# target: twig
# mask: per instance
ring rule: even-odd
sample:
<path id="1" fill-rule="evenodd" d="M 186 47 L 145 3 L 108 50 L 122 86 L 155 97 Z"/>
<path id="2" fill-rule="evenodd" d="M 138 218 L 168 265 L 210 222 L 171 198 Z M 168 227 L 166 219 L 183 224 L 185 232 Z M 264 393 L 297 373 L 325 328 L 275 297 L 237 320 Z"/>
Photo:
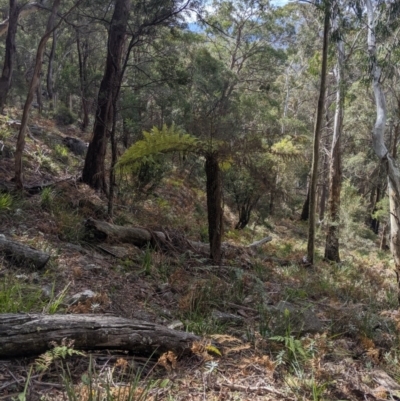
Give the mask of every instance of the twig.
<path id="1" fill-rule="evenodd" d="M 288 397 L 283 393 L 270 386 L 247 386 L 228 383 L 215 383 L 214 386 L 215 390 L 221 390 L 222 387 L 227 387 L 232 390 L 237 391 L 250 392 L 254 392 L 258 394 L 266 392 L 276 394 L 283 397 L 287 400 L 291 399 L 293 399 Z"/>
<path id="2" fill-rule="evenodd" d="M 272 241 L 272 237 L 270 236 L 269 236 L 257 241 L 256 241 L 251 244 L 246 246 L 246 248 L 255 248 L 259 246 L 269 242 Z"/>

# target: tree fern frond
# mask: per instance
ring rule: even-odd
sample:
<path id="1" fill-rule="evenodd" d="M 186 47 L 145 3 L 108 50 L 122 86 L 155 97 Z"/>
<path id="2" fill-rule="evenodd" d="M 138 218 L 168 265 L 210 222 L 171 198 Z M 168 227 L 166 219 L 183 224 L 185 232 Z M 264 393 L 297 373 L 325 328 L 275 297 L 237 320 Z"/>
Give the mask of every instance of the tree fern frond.
<path id="1" fill-rule="evenodd" d="M 299 150 L 297 145 L 293 142 L 292 138 L 286 136 L 278 142 L 273 145 L 269 150 L 272 155 L 280 158 L 284 160 L 297 160 L 303 158 L 302 152 Z"/>
<path id="2" fill-rule="evenodd" d="M 150 132 L 143 132 L 143 139 L 138 141 L 125 151 L 118 162 L 117 167 L 133 171 L 137 170 L 143 161 L 150 161 L 154 155 L 176 152 L 184 152 L 195 151 L 198 144 L 199 143 L 197 139 L 189 134 L 184 133 L 173 125 L 169 128 L 165 123 L 160 131 L 157 127 L 153 127 Z"/>

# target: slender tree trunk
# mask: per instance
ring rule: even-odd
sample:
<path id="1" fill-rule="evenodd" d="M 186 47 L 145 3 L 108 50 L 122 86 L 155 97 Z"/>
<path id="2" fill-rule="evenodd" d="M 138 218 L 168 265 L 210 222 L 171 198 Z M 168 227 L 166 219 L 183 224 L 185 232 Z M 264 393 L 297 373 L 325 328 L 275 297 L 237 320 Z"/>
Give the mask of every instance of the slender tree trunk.
<path id="1" fill-rule="evenodd" d="M 300 219 L 302 221 L 307 221 L 309 217 L 310 201 L 310 185 L 309 185 L 307 190 L 307 194 L 306 199 L 303 205 L 302 211 Z"/>
<path id="2" fill-rule="evenodd" d="M 206 174 L 207 200 L 208 223 L 210 250 L 210 257 L 214 263 L 220 263 L 221 259 L 221 248 L 223 224 L 223 212 L 221 203 L 222 195 L 221 174 L 217 155 L 214 153 L 210 153 L 206 155 L 205 170 Z"/>
<path id="3" fill-rule="evenodd" d="M 340 147 L 343 121 L 344 97 L 344 43 L 340 36 L 337 43 L 337 64 L 334 72 L 337 85 L 335 114 L 334 119 L 334 128 L 331 149 L 331 153 L 329 171 L 329 188 L 328 211 L 328 224 L 325 249 L 325 259 L 335 262 L 340 262 L 339 247 L 340 204 L 341 184 L 342 175 L 341 170 L 341 151 Z M 335 19 L 336 28 L 337 30 L 339 23 L 337 15 Z"/>
<path id="4" fill-rule="evenodd" d="M 370 227 L 372 231 L 376 234 L 378 234 L 379 230 L 379 220 L 371 216 L 377 211 L 377 205 L 380 200 L 381 190 L 380 186 L 378 185 L 377 189 L 376 187 L 375 198 L 374 196 L 372 211 L 370 219 Z"/>
<path id="5" fill-rule="evenodd" d="M 105 170 L 105 159 L 108 141 L 110 134 L 111 125 L 113 121 L 113 110 L 112 105 L 120 87 L 122 77 L 121 70 L 121 59 L 125 41 L 130 5 L 130 0 L 115 0 L 115 6 L 109 32 L 107 57 L 104 75 L 99 89 L 98 100 L 92 139 L 87 152 L 81 180 L 95 189 L 106 191 Z"/>
<path id="6" fill-rule="evenodd" d="M 319 222 L 322 222 L 324 219 L 326 207 L 326 201 L 328 193 L 327 184 L 328 161 L 328 157 L 324 149 L 323 156 L 323 165 L 321 177 L 321 182 L 320 195 L 318 209 L 318 216 Z M 329 142 L 328 141 L 328 135 L 327 138 L 326 142 Z M 325 149 L 325 145 L 328 146 L 328 144 L 326 143 L 324 146 Z"/>
<path id="7" fill-rule="evenodd" d="M 377 112 L 376 119 L 372 134 L 372 144 L 374 151 L 378 158 L 386 164 L 387 170 L 390 217 L 390 247 L 394 261 L 397 277 L 397 283 L 400 284 L 400 188 L 400 172 L 393 157 L 389 152 L 384 142 L 384 137 L 387 114 L 385 96 L 381 86 L 380 77 L 381 79 L 381 69 L 378 63 L 375 32 L 376 28 L 375 12 L 372 0 L 365 0 L 368 18 L 368 50 L 370 58 L 370 76 L 371 76 Z M 400 301 L 400 290 L 399 292 L 399 303 Z"/>
<path id="8" fill-rule="evenodd" d="M 39 75 L 38 85 L 37 86 L 36 92 L 36 96 L 38 108 L 39 115 L 42 115 L 43 107 L 42 94 L 42 90 L 41 79 Z"/>
<path id="9" fill-rule="evenodd" d="M 47 91 L 48 97 L 50 104 L 50 109 L 54 111 L 54 99 L 53 101 L 54 95 L 53 69 L 56 49 L 57 41 L 56 29 L 53 32 L 53 37 L 51 51 L 49 57 L 47 74 L 47 78 L 46 82 L 47 86 Z"/>
<path id="10" fill-rule="evenodd" d="M 15 180 L 17 188 L 21 189 L 23 188 L 22 177 L 22 156 L 25 144 L 25 139 L 28 122 L 29 114 L 36 90 L 37 90 L 39 84 L 44 52 L 45 50 L 46 44 L 52 32 L 52 31 L 60 2 L 60 0 L 54 0 L 51 13 L 48 20 L 46 30 L 44 35 L 40 41 L 37 51 L 34 72 L 31 81 L 26 101 L 24 106 L 23 115 L 21 121 L 21 125 L 17 141 L 15 156 Z"/>
<path id="11" fill-rule="evenodd" d="M 307 251 L 307 263 L 314 264 L 315 243 L 316 197 L 317 193 L 318 167 L 320 141 L 322 126 L 323 113 L 325 94 L 327 70 L 328 38 L 329 34 L 330 16 L 330 9 L 331 5 L 329 0 L 324 2 L 324 25 L 323 42 L 322 59 L 321 72 L 320 91 L 319 95 L 316 120 L 314 133 L 313 152 L 313 158 L 310 182 L 310 198 L 309 221 L 309 225 Z"/>
<path id="12" fill-rule="evenodd" d="M 82 131 L 86 131 L 89 125 L 89 108 L 87 96 L 88 83 L 87 78 L 87 56 L 88 58 L 87 49 L 87 42 L 85 41 L 81 44 L 80 37 L 80 33 L 78 29 L 76 31 L 76 36 L 78 56 L 79 66 L 80 87 L 82 108 L 82 115 L 83 113 L 82 122 Z"/>
<path id="13" fill-rule="evenodd" d="M 5 56 L 2 74 L 0 78 L 0 111 L 3 111 L 4 107 L 6 103 L 8 93 L 11 86 L 12 77 L 14 64 L 14 57 L 16 50 L 15 40 L 17 29 L 17 25 L 19 13 L 18 0 L 9 0 L 9 12 L 8 31 L 6 41 Z"/>

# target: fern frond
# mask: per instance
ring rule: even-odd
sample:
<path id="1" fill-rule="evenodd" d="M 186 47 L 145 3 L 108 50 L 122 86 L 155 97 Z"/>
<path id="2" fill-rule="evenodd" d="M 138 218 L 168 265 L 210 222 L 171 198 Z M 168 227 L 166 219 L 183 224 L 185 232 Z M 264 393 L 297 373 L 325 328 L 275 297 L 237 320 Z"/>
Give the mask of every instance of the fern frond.
<path id="1" fill-rule="evenodd" d="M 273 145 L 269 150 L 271 154 L 284 160 L 284 161 L 297 160 L 303 158 L 303 155 L 297 144 L 294 143 L 291 137 L 287 136 L 278 142 Z"/>
<path id="2" fill-rule="evenodd" d="M 198 139 L 188 134 L 184 133 L 173 125 L 169 128 L 164 124 L 161 130 L 154 126 L 150 132 L 143 132 L 143 138 L 131 146 L 121 157 L 116 167 L 118 167 L 132 171 L 136 171 L 144 161 L 151 162 L 153 156 L 160 154 L 195 151 L 198 144 Z"/>

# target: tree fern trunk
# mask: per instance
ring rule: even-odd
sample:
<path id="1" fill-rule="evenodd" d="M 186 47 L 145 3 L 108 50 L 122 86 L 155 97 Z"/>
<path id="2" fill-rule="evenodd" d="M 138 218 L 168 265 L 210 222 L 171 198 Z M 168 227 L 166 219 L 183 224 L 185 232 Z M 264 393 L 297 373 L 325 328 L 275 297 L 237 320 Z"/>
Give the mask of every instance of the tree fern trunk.
<path id="1" fill-rule="evenodd" d="M 221 202 L 221 194 L 222 190 L 221 181 L 221 175 L 217 155 L 214 153 L 210 153 L 206 155 L 205 169 L 207 184 L 207 202 L 208 222 L 208 226 L 210 249 L 210 257 L 214 263 L 220 263 L 221 259 L 221 245 L 223 225 L 223 212 Z"/>

